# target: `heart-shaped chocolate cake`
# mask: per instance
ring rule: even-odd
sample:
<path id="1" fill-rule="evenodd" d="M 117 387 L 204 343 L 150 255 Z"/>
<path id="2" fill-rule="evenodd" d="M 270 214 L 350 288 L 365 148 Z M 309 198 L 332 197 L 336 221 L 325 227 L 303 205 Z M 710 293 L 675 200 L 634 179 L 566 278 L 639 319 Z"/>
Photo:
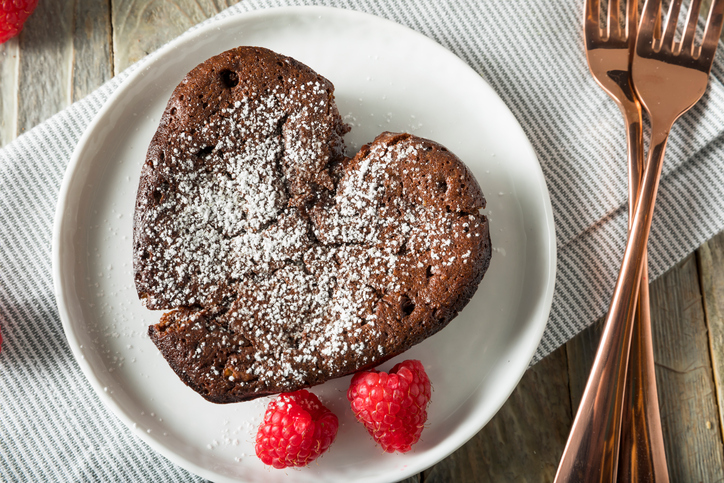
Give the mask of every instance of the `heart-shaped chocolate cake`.
<path id="1" fill-rule="evenodd" d="M 148 329 L 151 338 L 180 379 L 208 400 L 219 403 L 236 402 L 307 387 L 375 365 L 406 350 L 445 327 L 471 299 L 488 266 L 491 252 L 487 218 L 480 213 L 486 202 L 474 176 L 458 158 L 438 143 L 405 134 L 383 133 L 351 159 L 345 157 L 342 137 L 348 130 L 335 105 L 332 84 L 300 62 L 262 48 L 240 47 L 213 57 L 190 72 L 173 93 L 150 146 L 141 175 L 134 220 L 134 269 L 137 292 L 149 309 L 173 309 Z"/>

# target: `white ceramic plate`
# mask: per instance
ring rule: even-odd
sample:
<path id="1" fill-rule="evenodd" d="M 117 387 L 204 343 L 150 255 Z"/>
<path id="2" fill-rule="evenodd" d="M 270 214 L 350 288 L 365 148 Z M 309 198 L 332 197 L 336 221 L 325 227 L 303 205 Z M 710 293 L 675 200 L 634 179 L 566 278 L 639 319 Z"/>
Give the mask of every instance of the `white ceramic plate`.
<path id="1" fill-rule="evenodd" d="M 101 398 L 139 437 L 177 464 L 215 481 L 396 481 L 423 470 L 453 452 L 483 427 L 503 404 L 523 374 L 539 342 L 549 314 L 555 274 L 555 240 L 551 204 L 537 158 L 517 121 L 491 88 L 461 60 L 431 40 L 400 25 L 365 14 L 327 8 L 300 7 L 265 10 L 225 19 L 178 39 L 154 54 L 120 87 L 89 126 L 76 149 L 61 188 L 53 241 L 53 270 L 59 310 L 70 345 L 84 373 Z M 335 83 L 338 109 L 353 128 L 346 138 L 350 155 L 381 131 L 406 131 L 438 141 L 453 151 L 473 170 L 487 198 L 494 252 L 490 268 L 471 303 L 445 330 L 381 367 L 386 370 L 401 359 L 417 358 L 423 361 L 434 387 L 428 422 L 420 441 L 409 454 L 384 455 L 352 415 L 345 396 L 350 376 L 326 383 L 312 389 L 340 418 L 340 431 L 329 452 L 308 468 L 292 471 L 269 470 L 254 456 L 253 439 L 268 399 L 229 405 L 210 404 L 182 383 L 165 362 L 145 333 L 149 324 L 156 323 L 161 314 L 144 309 L 135 294 L 132 270 L 132 218 L 139 175 L 148 145 L 173 88 L 190 69 L 211 56 L 239 45 L 260 45 L 302 61 Z"/>

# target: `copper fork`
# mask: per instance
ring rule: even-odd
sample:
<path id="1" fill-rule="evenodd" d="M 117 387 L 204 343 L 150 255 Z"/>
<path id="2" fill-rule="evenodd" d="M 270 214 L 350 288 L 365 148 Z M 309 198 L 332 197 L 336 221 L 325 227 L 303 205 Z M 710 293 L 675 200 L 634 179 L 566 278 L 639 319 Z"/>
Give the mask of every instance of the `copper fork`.
<path id="1" fill-rule="evenodd" d="M 588 386 L 598 379 L 599 387 L 586 390 L 555 481 L 581 481 L 614 479 L 620 463 L 623 474 L 647 477 L 655 473 L 667 475 L 655 380 L 652 343 L 650 337 L 650 313 L 648 303 L 648 277 L 644 275 L 640 288 L 641 294 L 638 306 L 629 318 L 617 324 L 609 317 L 598 349 L 599 373 L 592 372 Z M 634 201 L 638 192 L 643 166 L 643 147 L 641 106 L 635 93 L 631 76 L 631 65 L 636 37 L 638 18 L 638 0 L 628 0 L 622 20 L 619 0 L 609 1 L 605 30 L 601 29 L 600 0 L 586 0 L 584 15 L 584 34 L 587 60 L 592 76 L 617 104 L 625 120 L 627 142 L 629 189 L 629 229 L 633 218 Z M 601 401 L 606 401 L 608 418 L 595 420 L 592 409 L 601 408 Z M 618 451 L 621 431 L 623 431 L 625 453 L 619 464 Z M 629 362 L 629 351 L 633 335 L 636 349 Z M 626 387 L 627 372 L 629 381 L 638 385 L 633 391 Z M 605 368 L 612 381 L 602 380 L 601 374 Z M 622 430 L 622 416 L 625 411 L 628 426 Z M 586 439 L 588 432 L 593 432 L 597 437 Z M 644 252 L 644 273 L 646 270 L 646 257 Z M 632 414 L 628 413 L 630 408 L 636 411 Z M 624 405 L 624 393 L 628 396 Z M 628 367 L 635 362 L 635 367 Z"/>
<path id="2" fill-rule="evenodd" d="M 643 224 L 642 233 L 631 233 L 624 260 L 623 272 L 629 257 L 636 261 L 637 248 L 629 251 L 628 247 L 634 243 L 646 245 L 650 228 L 666 145 L 671 127 L 678 118 L 696 104 L 705 92 L 724 21 L 724 0 L 713 0 L 700 46 L 696 46 L 695 37 L 701 4 L 701 0 L 692 0 L 689 6 L 683 36 L 679 42 L 674 41 L 682 0 L 675 0 L 671 2 L 663 34 L 661 30 L 661 0 L 647 0 L 643 10 L 632 63 L 632 77 L 637 94 L 651 120 L 652 132 L 647 164 L 637 201 L 633 224 Z M 619 467 L 622 471 L 618 481 L 659 481 L 663 475 L 668 482 L 668 474 L 662 472 L 654 465 L 654 474 L 645 478 L 636 478 L 635 467 L 637 463 L 636 458 L 642 452 L 636 451 L 637 440 L 652 434 L 642 425 L 645 421 L 637 420 L 637 398 L 646 399 L 646 383 L 641 395 L 635 393 L 642 388 L 633 384 L 634 392 L 627 395 L 628 404 L 625 409 L 624 420 L 633 423 L 627 437 L 626 430 L 622 434 L 621 447 L 631 449 L 630 454 L 622 453 Z M 632 356 L 630 368 L 648 357 L 637 360 Z M 650 331 L 650 325 L 641 324 L 641 332 Z M 654 449 L 651 454 L 655 457 L 657 451 L 664 452 L 663 444 L 658 450 Z M 645 345 L 634 336 L 633 344 Z M 658 423 L 658 405 L 655 406 Z M 653 354 L 651 354 L 651 365 L 653 368 Z M 655 388 L 652 397 L 656 397 Z M 654 421 L 652 416 L 647 421 Z"/>
<path id="3" fill-rule="evenodd" d="M 692 0 L 685 32 L 680 42 L 673 42 L 681 0 L 672 0 L 663 36 L 655 28 L 660 24 L 661 0 L 646 0 L 636 41 L 631 69 L 633 84 L 642 104 L 651 117 L 652 138 L 647 162 L 636 201 L 634 215 L 621 269 L 605 324 L 601 345 L 608 343 L 608 350 L 599 347 L 587 385 L 556 476 L 556 482 L 571 481 L 616 481 L 623 388 L 628 361 L 628 351 L 631 334 L 628 321 L 633 319 L 643 273 L 646 248 L 668 135 L 673 123 L 699 100 L 705 91 L 723 21 L 724 0 L 713 0 L 701 47 L 695 46 L 694 37 L 701 0 Z"/>
<path id="4" fill-rule="evenodd" d="M 618 338 L 611 332 L 611 337 L 600 346 L 602 350 L 613 350 L 605 343 L 617 340 L 626 345 L 626 331 L 632 331 L 624 388 L 618 462 L 618 480 L 623 483 L 634 481 L 651 481 L 668 482 L 668 475 L 656 385 L 651 328 L 647 266 L 647 258 L 644 253 L 642 281 L 639 290 L 639 300 L 633 318 L 619 330 L 625 331 Z M 619 18 L 621 12 L 618 0 L 613 0 L 609 3 L 605 34 L 600 27 L 599 0 L 587 0 L 584 15 L 584 33 L 588 65 L 593 77 L 617 104 L 624 118 L 626 129 L 628 161 L 629 211 L 629 230 L 633 220 L 635 201 L 643 171 L 643 147 L 641 106 L 635 92 L 631 78 L 631 67 L 638 25 L 638 0 L 629 0 L 626 5 L 624 22 Z M 615 454 L 611 454 L 612 464 L 616 461 Z M 613 441 L 606 444 L 610 447 L 617 443 Z"/>

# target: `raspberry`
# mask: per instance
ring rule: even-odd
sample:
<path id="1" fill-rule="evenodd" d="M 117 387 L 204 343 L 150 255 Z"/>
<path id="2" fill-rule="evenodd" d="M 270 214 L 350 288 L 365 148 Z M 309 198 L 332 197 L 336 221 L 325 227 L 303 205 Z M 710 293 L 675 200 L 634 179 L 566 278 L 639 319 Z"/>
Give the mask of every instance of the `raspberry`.
<path id="1" fill-rule="evenodd" d="M 0 0 L 0 44 L 17 35 L 22 28 L 25 21 L 37 6 L 38 0 Z"/>
<path id="2" fill-rule="evenodd" d="M 327 450 L 336 437 L 338 426 L 338 418 L 323 405 L 315 395 L 305 390 L 300 390 L 295 392 L 283 394 L 269 403 L 264 418 L 257 432 L 255 449 L 258 457 L 266 464 L 279 469 L 291 466 L 301 467 L 306 466 Z"/>
<path id="3" fill-rule="evenodd" d="M 385 452 L 408 452 L 419 439 L 427 418 L 426 409 L 431 396 L 431 384 L 421 362 L 417 360 L 408 360 L 394 366 L 390 374 L 374 370 L 361 372 L 354 375 L 347 393 L 347 397 L 358 420 L 363 423 L 376 442 L 380 444 Z"/>

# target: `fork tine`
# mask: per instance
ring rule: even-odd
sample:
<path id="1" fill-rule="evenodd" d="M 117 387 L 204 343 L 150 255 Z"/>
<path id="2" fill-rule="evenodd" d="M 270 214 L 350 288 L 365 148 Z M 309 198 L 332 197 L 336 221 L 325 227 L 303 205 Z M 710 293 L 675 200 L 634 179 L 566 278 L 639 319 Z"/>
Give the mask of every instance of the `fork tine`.
<path id="1" fill-rule="evenodd" d="M 694 55 L 694 41 L 701 5 L 701 0 L 692 0 L 688 12 L 686 23 L 686 29 L 681 41 L 681 51 L 687 53 L 692 56 Z"/>
<path id="2" fill-rule="evenodd" d="M 667 18 L 666 26 L 661 45 L 661 48 L 665 48 L 672 51 L 674 50 L 674 38 L 678 21 L 682 0 L 672 0 Z"/>
<path id="3" fill-rule="evenodd" d="M 648 48 L 653 48 L 653 43 L 656 37 L 655 30 L 657 28 L 661 5 L 659 0 L 646 0 L 644 6 L 641 16 L 641 20 L 639 24 L 637 44 L 641 41 L 645 42 Z"/>
<path id="4" fill-rule="evenodd" d="M 627 4 L 626 13 L 626 35 L 629 40 L 635 40 L 635 34 L 637 30 L 638 18 L 638 0 L 628 0 Z"/>
<path id="5" fill-rule="evenodd" d="M 617 38 L 621 37 L 620 10 L 620 0 L 609 0 L 608 9 L 607 24 L 608 38 L 611 38 L 612 35 Z"/>
<path id="6" fill-rule="evenodd" d="M 589 39 L 599 39 L 601 34 L 600 27 L 600 5 L 599 0 L 587 0 L 585 3 L 585 22 L 584 20 L 585 36 Z"/>
<path id="7" fill-rule="evenodd" d="M 724 0 L 714 0 L 711 6 L 702 42 L 700 58 L 711 63 L 721 34 L 722 26 L 724 22 Z"/>

